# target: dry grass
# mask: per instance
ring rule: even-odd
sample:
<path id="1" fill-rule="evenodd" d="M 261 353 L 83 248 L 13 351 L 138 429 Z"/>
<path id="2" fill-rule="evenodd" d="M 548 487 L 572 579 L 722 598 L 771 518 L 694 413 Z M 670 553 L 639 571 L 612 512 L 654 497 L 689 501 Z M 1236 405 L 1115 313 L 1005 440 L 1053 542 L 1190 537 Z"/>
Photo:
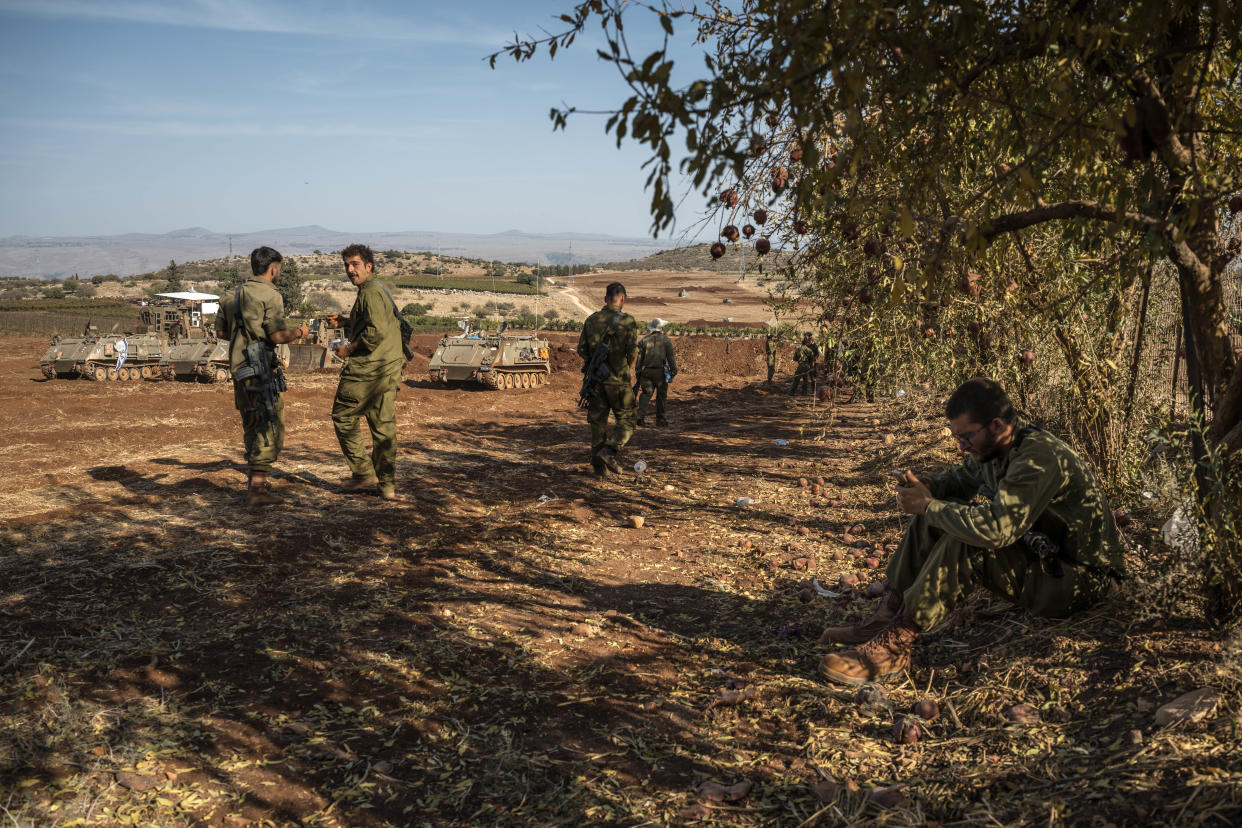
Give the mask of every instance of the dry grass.
<path id="1" fill-rule="evenodd" d="M 281 485 L 292 504 L 261 521 L 236 508 L 237 480 L 227 439 L 169 460 L 137 447 L 63 473 L 61 502 L 47 510 L 10 491 L 6 505 L 40 519 L 9 521 L 0 535 L 0 699 L 0 815 L 17 825 L 445 825 L 678 825 L 700 819 L 731 825 L 1235 824 L 1242 814 L 1238 679 L 1218 637 L 1203 627 L 1193 577 L 1153 545 L 1144 526 L 1129 535 L 1137 578 L 1105 606 L 1067 621 L 1040 621 L 978 595 L 921 641 L 913 671 L 878 704 L 864 705 L 815 677 L 816 635 L 826 621 L 863 613 L 870 602 L 800 601 L 800 556 L 825 583 L 859 564 L 832 560 L 844 525 L 862 522 L 869 540 L 891 546 L 901 534 L 882 472 L 897 465 L 936 465 L 950 458 L 929 400 L 816 409 L 735 381 L 678 391 L 678 432 L 641 432 L 629 459 L 648 458 L 650 471 L 597 486 L 578 474 L 585 429 L 569 415 L 480 422 L 453 416 L 403 435 L 401 477 L 418 483 L 396 507 L 331 493 L 337 456 L 323 440 L 291 453 Z M 1186 690 L 1211 685 L 1223 690 L 1222 705 L 1199 723 L 1155 728 L 1151 711 Z M 894 745 L 893 721 L 928 696 L 945 710 L 916 745 Z M 736 802 L 702 803 L 694 793 L 706 780 L 728 785 L 746 780 L 754 787 Z M 1000 713 L 1017 702 L 1040 709 L 1041 724 L 1011 725 Z M 872 791 L 903 784 L 888 808 L 873 802 Z M 828 487 L 817 499 L 797 483 L 819 475 Z M 648 518 L 642 530 L 623 528 L 635 512 Z"/>

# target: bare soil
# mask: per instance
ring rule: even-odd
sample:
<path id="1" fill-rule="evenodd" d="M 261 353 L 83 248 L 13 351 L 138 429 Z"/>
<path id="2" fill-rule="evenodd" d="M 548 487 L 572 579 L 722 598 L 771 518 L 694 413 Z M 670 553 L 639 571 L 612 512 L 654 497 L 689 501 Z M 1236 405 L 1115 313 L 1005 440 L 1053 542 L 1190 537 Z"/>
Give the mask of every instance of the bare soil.
<path id="1" fill-rule="evenodd" d="M 1189 584 L 1156 603 L 1149 586 L 1177 569 L 1152 543 L 1143 519 L 1128 530 L 1138 577 L 1104 606 L 1068 621 L 1038 620 L 982 595 L 971 597 L 943 627 L 921 636 L 913 670 L 872 705 L 816 677 L 819 629 L 873 608 L 855 592 L 836 600 L 810 596 L 801 585 L 812 574 L 827 586 L 851 572 L 865 585 L 879 574 L 852 556 L 842 533 L 856 522 L 885 559 L 902 531 L 882 472 L 897 466 L 929 467 L 953 461 L 931 394 L 881 404 L 798 401 L 762 381 L 761 345 L 704 338 L 677 339 L 682 370 L 670 393 L 670 429 L 640 429 L 623 459 L 649 468 L 599 481 L 587 475 L 588 428 L 574 404 L 579 378 L 573 337 L 554 335 L 556 373 L 547 387 L 507 393 L 426 384 L 425 367 L 436 337 L 422 337 L 398 397 L 399 502 L 338 491 L 346 472 L 328 419 L 335 377 L 295 374 L 286 398 L 287 439 L 275 485 L 286 503 L 263 511 L 244 508 L 239 421 L 227 385 L 41 381 L 42 340 L 6 340 L 0 352 L 0 460 L 10 472 L 0 503 L 0 808 L 17 825 L 679 825 L 702 819 L 741 825 L 1235 824 L 1242 814 L 1237 682 Z M 1203 685 L 1222 689 L 1222 702 L 1200 722 L 1155 727 L 1153 708 Z M 894 745 L 893 725 L 919 698 L 935 698 L 944 711 L 917 745 Z M 753 784 L 738 801 L 706 802 L 696 793 L 705 782 Z M 1041 723 L 1014 725 L 1001 712 L 1019 702 L 1041 710 Z M 874 791 L 894 786 L 892 801 L 874 802 Z"/>

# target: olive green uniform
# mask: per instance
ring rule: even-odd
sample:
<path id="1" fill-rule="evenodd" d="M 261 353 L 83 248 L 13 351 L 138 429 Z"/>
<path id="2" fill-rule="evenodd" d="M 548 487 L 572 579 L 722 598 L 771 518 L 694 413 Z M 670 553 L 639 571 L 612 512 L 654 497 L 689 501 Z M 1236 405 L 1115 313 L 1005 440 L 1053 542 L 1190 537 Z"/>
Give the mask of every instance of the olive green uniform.
<path id="1" fill-rule="evenodd" d="M 598 468 L 601 463 L 601 453 L 606 447 L 615 453 L 625 446 L 633 435 L 636 423 L 635 398 L 629 371 L 629 359 L 637 354 L 639 325 L 634 317 L 608 305 L 590 316 L 584 323 L 577 348 L 578 354 L 582 357 L 584 370 L 596 346 L 603 337 L 610 336 L 609 368 L 610 376 L 599 385 L 587 408 L 587 419 L 591 429 L 591 464 Z M 616 424 L 611 439 L 606 435 L 609 413 L 615 414 Z"/>
<path id="2" fill-rule="evenodd" d="M 287 328 L 281 295 L 271 283 L 254 275 L 242 284 L 240 318 L 236 318 L 235 293 L 222 297 L 217 318 L 217 336 L 229 340 L 230 369 L 235 372 L 246 365 L 245 348 L 261 335 L 267 345 L 267 353 L 274 372 L 280 371 L 275 356 L 275 347 L 270 338 L 274 333 Z M 285 434 L 283 418 L 283 397 L 278 393 L 275 399 L 276 421 L 261 423 L 258 411 L 245 410 L 253 404 L 246 389 L 256 384 L 251 381 L 244 384 L 234 383 L 235 407 L 241 412 L 244 435 L 245 459 L 252 471 L 267 472 L 276 461 L 282 448 Z"/>
<path id="3" fill-rule="evenodd" d="M 1007 456 L 980 463 L 969 457 L 964 464 L 931 477 L 927 484 L 934 498 L 923 515 L 915 516 L 887 569 L 889 584 L 902 593 L 905 606 L 924 631 L 938 624 L 975 586 L 983 587 L 1037 615 L 1062 617 L 1096 603 L 1113 578 L 1124 577 L 1124 563 L 1112 511 L 1090 468 L 1067 444 L 1043 430 L 1033 430 L 1016 439 Z M 1039 558 L 1021 539 L 1032 528 L 1049 536 L 1062 552 L 1056 559 Z M 977 494 L 986 500 L 971 502 Z"/>
<path id="4" fill-rule="evenodd" d="M 670 379 L 678 373 L 673 346 L 668 336 L 661 331 L 652 331 L 642 338 L 638 346 L 637 368 L 639 375 L 639 394 L 637 406 L 637 416 L 640 420 L 645 417 L 653 396 L 655 397 L 657 422 L 663 424 L 666 420 L 666 404 L 668 388 L 667 372 Z"/>
<path id="5" fill-rule="evenodd" d="M 797 395 L 801 387 L 802 393 L 814 393 L 814 366 L 819 356 L 819 348 L 812 343 L 802 342 L 795 352 L 794 357 L 798 364 L 793 380 L 790 392 L 791 395 Z"/>
<path id="6" fill-rule="evenodd" d="M 779 340 L 771 336 L 765 337 L 765 357 L 767 368 L 767 379 L 769 383 L 773 381 L 778 365 L 778 358 Z"/>
<path id="7" fill-rule="evenodd" d="M 354 479 L 377 477 L 380 492 L 392 492 L 395 488 L 396 435 L 395 400 L 404 362 L 399 321 L 389 296 L 372 276 L 359 286 L 357 296 L 349 315 L 348 340 L 358 346 L 344 364 L 334 400 L 331 416 L 340 445 Z M 369 427 L 372 445 L 369 455 L 358 418 L 365 418 Z"/>

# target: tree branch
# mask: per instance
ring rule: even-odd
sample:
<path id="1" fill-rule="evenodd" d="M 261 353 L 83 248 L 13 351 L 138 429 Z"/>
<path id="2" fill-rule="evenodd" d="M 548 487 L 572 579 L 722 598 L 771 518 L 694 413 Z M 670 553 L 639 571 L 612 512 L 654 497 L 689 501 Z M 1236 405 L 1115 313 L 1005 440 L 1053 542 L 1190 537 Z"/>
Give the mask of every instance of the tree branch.
<path id="1" fill-rule="evenodd" d="M 1053 220 L 1076 218 L 1086 218 L 1119 223 L 1136 230 L 1156 230 L 1167 236 L 1165 222 L 1130 209 L 1120 214 L 1114 207 L 1097 202 L 1084 200 L 1068 200 L 1058 203 L 1041 205 L 1029 210 L 996 217 L 983 224 L 980 229 L 980 234 L 989 241 L 997 236 Z"/>

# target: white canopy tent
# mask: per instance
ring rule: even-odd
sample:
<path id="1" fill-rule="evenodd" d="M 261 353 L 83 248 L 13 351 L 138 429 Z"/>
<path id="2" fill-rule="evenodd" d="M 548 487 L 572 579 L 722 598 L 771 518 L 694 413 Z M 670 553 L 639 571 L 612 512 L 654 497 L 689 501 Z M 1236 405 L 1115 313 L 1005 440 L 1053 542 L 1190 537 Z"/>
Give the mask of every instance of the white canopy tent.
<path id="1" fill-rule="evenodd" d="M 183 291 L 179 292 L 159 293 L 154 295 L 160 297 L 188 301 L 196 301 L 203 302 L 202 311 L 203 315 L 211 315 L 217 313 L 219 308 L 219 301 L 207 301 L 210 300 L 219 300 L 219 295 L 202 293 L 191 291 Z"/>

